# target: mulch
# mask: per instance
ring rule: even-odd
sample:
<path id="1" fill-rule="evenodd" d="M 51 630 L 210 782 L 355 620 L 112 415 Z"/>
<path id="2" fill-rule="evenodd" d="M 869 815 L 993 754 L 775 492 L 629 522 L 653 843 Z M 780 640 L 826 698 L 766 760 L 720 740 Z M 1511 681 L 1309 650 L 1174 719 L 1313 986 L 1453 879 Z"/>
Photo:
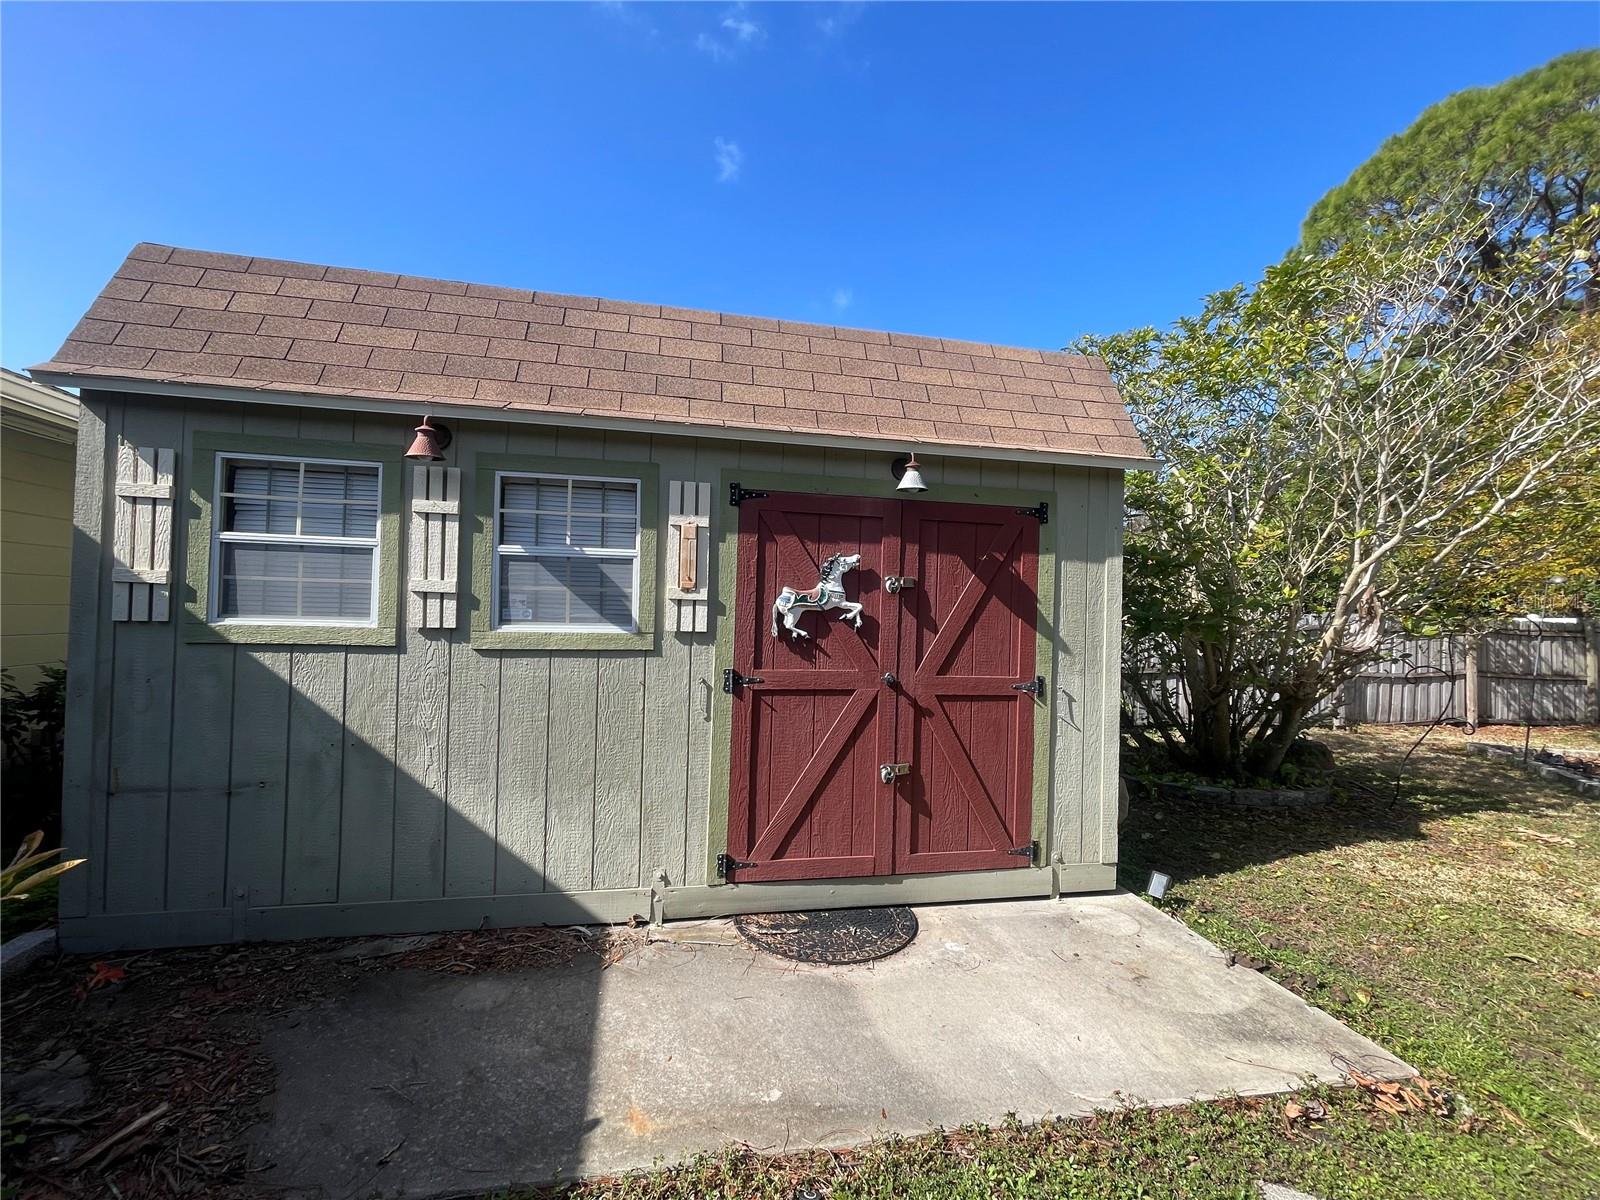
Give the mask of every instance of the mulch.
<path id="1" fill-rule="evenodd" d="M 553 968 L 586 958 L 604 967 L 621 960 L 637 942 L 626 931 L 570 927 L 477 931 L 410 938 L 334 939 L 151 952 L 101 960 L 66 956 L 32 970 L 5 988 L 3 1057 L 8 1087 L 27 1070 L 86 1070 L 88 1099 L 65 1111 L 27 1113 L 7 1096 L 1 1145 L 7 1189 L 22 1200 L 88 1197 L 147 1200 L 205 1196 L 230 1200 L 264 1194 L 256 1179 L 261 1168 L 248 1161 L 248 1129 L 262 1117 L 262 1103 L 275 1089 L 275 1069 L 260 1044 L 263 1025 L 277 1015 L 338 998 L 371 973 L 408 968 L 457 975 Z"/>

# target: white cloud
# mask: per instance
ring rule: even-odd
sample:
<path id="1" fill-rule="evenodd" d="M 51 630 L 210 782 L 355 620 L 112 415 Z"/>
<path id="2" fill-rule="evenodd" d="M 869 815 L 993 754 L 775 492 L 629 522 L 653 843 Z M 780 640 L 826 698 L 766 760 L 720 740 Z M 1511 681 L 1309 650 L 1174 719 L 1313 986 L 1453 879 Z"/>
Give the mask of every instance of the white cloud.
<path id="1" fill-rule="evenodd" d="M 839 287 L 833 293 L 831 299 L 833 307 L 837 310 L 842 311 L 849 308 L 852 304 L 854 299 L 852 290 L 847 287 Z"/>
<path id="2" fill-rule="evenodd" d="M 713 61 L 722 62 L 732 57 L 732 51 L 716 39 L 703 32 L 697 35 L 694 44 L 695 48 L 711 57 Z"/>
<path id="3" fill-rule="evenodd" d="M 762 27 L 752 19 L 739 15 L 731 14 L 722 20 L 721 27 L 734 35 L 738 41 L 747 43 L 759 39 L 763 34 Z"/>
<path id="4" fill-rule="evenodd" d="M 729 183 L 737 180 L 741 172 L 744 155 L 742 149 L 736 142 L 730 141 L 719 136 L 714 139 L 715 157 L 718 169 L 718 183 Z"/>
<path id="5" fill-rule="evenodd" d="M 725 12 L 719 23 L 719 29 L 731 40 L 725 40 L 707 32 L 698 33 L 692 45 L 718 63 L 736 58 L 742 49 L 755 45 L 765 40 L 766 34 L 765 28 L 746 12 L 744 3 L 740 3 Z"/>
<path id="6" fill-rule="evenodd" d="M 830 4 L 827 15 L 816 21 L 816 28 L 824 37 L 829 38 L 842 34 L 861 19 L 865 5 L 857 0 L 847 0 L 847 2 Z"/>

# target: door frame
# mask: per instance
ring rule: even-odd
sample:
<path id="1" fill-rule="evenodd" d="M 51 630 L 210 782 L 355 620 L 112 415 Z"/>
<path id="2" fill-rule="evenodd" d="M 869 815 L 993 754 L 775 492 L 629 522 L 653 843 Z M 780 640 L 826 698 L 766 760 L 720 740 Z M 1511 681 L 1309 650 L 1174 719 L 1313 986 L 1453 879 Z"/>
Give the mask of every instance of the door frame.
<path id="1" fill-rule="evenodd" d="M 717 877 L 717 857 L 728 851 L 732 721 L 732 698 L 720 689 L 723 670 L 734 667 L 734 624 L 738 579 L 737 565 L 739 522 L 729 503 L 730 488 L 735 482 L 747 490 L 800 493 L 882 500 L 890 497 L 914 504 L 972 504 L 999 507 L 1033 508 L 1044 501 L 1059 512 L 1053 474 L 1050 488 L 1026 489 L 939 483 L 935 495 L 898 497 L 887 481 L 877 490 L 858 477 L 782 473 L 758 469 L 724 468 L 712 503 L 719 515 L 716 630 L 712 682 L 712 720 L 706 882 L 713 887 L 731 882 Z M 1047 525 L 1040 530 L 1037 565 L 1034 674 L 1046 677 L 1046 694 L 1035 706 L 1030 840 L 1039 842 L 1039 854 L 1032 870 L 1051 870 L 1050 801 L 1053 778 L 1052 733 L 1056 699 L 1055 660 L 1057 597 L 1057 567 L 1054 543 Z M 747 882 L 740 887 L 794 887 L 797 881 Z M 885 876 L 880 879 L 942 879 L 943 875 Z M 1023 871 L 975 872 L 965 874 L 1019 876 Z M 804 884 L 830 884 L 830 880 L 807 880 Z"/>

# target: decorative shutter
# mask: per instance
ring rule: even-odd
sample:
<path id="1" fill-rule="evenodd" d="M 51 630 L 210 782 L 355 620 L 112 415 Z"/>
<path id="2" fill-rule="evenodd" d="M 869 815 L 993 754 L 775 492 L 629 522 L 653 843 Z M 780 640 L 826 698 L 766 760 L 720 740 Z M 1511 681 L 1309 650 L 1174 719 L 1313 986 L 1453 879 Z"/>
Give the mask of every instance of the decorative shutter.
<path id="1" fill-rule="evenodd" d="M 711 484 L 705 482 L 671 481 L 669 485 L 669 527 L 667 573 L 667 628 L 674 632 L 706 632 L 708 628 Z"/>
<path id="2" fill-rule="evenodd" d="M 168 448 L 136 447 L 119 440 L 115 492 L 112 616 L 114 621 L 165 622 L 170 618 L 170 590 L 175 451 Z"/>
<path id="3" fill-rule="evenodd" d="M 459 548 L 460 468 L 416 465 L 413 472 L 409 561 L 411 601 L 411 627 L 419 629 L 445 629 L 456 628 Z"/>

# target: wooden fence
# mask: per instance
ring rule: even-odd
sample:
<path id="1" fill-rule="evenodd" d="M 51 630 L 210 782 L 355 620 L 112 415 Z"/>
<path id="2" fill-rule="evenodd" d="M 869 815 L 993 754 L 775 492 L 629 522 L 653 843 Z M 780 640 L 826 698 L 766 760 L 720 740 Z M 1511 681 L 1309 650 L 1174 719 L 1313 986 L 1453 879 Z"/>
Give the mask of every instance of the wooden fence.
<path id="1" fill-rule="evenodd" d="M 1417 639 L 1398 635 L 1386 639 L 1382 656 L 1319 707 L 1319 715 L 1332 715 L 1337 723 L 1427 724 L 1439 717 L 1476 724 L 1518 724 L 1526 722 L 1541 725 L 1600 723 L 1600 631 L 1576 618 L 1523 617 L 1475 640 L 1461 635 Z M 1174 678 L 1165 685 L 1182 710 L 1186 700 Z M 1160 687 L 1159 674 L 1145 676 L 1146 687 Z"/>

